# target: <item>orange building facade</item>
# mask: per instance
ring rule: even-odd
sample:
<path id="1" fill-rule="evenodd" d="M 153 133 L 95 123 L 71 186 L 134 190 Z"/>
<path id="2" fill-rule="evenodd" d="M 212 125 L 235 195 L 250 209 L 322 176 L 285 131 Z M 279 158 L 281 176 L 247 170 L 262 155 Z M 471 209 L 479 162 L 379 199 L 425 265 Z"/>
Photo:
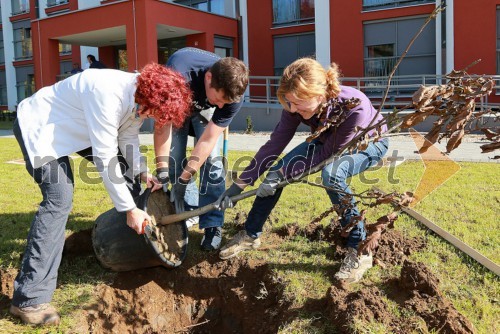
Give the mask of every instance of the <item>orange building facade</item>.
<path id="1" fill-rule="evenodd" d="M 163 64 L 170 54 L 181 47 L 191 46 L 242 59 L 249 65 L 252 76 L 279 76 L 285 66 L 301 56 L 314 56 L 325 66 L 333 61 L 339 64 L 344 77 L 371 77 L 386 76 L 413 37 L 437 5 L 436 1 L 424 0 L 328 0 L 106 0 L 7 0 L 1 2 L 0 49 L 0 108 L 13 110 L 19 101 L 45 86 L 50 85 L 70 74 L 73 64 L 86 68 L 86 54 L 93 54 L 108 67 L 134 72 L 152 60 Z M 446 10 L 429 23 L 408 53 L 395 75 L 442 75 L 454 68 L 461 69 L 481 58 L 479 63 L 468 71 L 472 73 L 495 75 L 499 70 L 499 12 L 500 0 L 446 0 Z M 251 96 L 264 88 L 252 87 Z M 496 102 L 496 95 L 490 101 Z"/>

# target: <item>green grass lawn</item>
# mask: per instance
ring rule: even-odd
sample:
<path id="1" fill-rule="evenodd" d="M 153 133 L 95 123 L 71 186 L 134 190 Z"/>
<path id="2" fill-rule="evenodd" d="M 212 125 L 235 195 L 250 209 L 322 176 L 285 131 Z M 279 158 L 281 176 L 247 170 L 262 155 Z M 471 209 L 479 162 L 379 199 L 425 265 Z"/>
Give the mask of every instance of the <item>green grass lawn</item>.
<path id="1" fill-rule="evenodd" d="M 500 263 L 499 249 L 500 239 L 498 224 L 500 196 L 500 164 L 486 163 L 461 163 L 460 171 L 421 201 L 415 209 L 495 262 Z M 459 311 L 472 321 L 478 333 L 493 333 L 498 331 L 500 284 L 498 277 L 429 231 L 414 219 L 403 214 L 396 223 L 396 229 L 408 237 L 417 236 L 425 237 L 428 246 L 420 252 L 412 255 L 413 259 L 423 262 L 439 277 L 441 290 L 452 302 Z M 41 199 L 37 186 L 28 175 L 23 165 L 4 163 L 10 160 L 22 158 L 15 139 L 0 139 L 1 152 L 0 157 L 0 201 L 2 209 L 0 216 L 0 269 L 18 268 L 31 219 Z M 292 306 L 298 308 L 309 301 L 323 297 L 332 281 L 331 275 L 339 264 L 332 260 L 332 250 L 326 242 L 310 242 L 302 237 L 294 237 L 264 251 L 252 251 L 245 256 L 266 260 L 276 275 L 286 282 L 285 297 L 292 301 Z M 92 257 L 83 257 L 70 262 L 63 261 L 59 277 L 60 284 L 55 292 L 54 303 L 64 315 L 58 333 L 74 332 L 80 320 L 81 310 L 95 301 L 93 289 L 96 284 L 107 282 L 112 278 L 112 274 L 102 269 Z M 323 190 L 303 184 L 294 184 L 285 189 L 281 200 L 272 214 L 272 224 L 266 226 L 266 230 L 275 230 L 293 222 L 304 226 L 331 205 Z M 79 171 L 75 169 L 76 179 L 74 206 L 67 227 L 67 235 L 75 231 L 91 228 L 97 216 L 111 207 L 111 202 L 102 185 L 86 185 L 79 179 Z M 386 191 L 414 191 L 425 169 L 421 162 L 406 162 L 392 170 L 391 182 L 388 177 L 389 169 L 384 167 L 352 180 L 352 186 L 358 193 L 375 185 Z M 291 322 L 283 326 L 282 333 L 331 333 L 332 329 L 326 324 L 321 328 L 310 328 L 315 315 L 304 313 Z M 4 311 L 0 316 L 0 332 L 44 333 L 48 331 L 20 325 Z M 396 276 L 398 268 L 389 268 L 374 267 L 360 285 L 381 285 L 381 277 Z M 238 203 L 237 207 L 226 213 L 227 235 L 237 232 L 233 222 L 236 212 L 248 212 L 252 202 L 251 198 Z M 204 256 L 197 248 L 201 233 L 191 231 L 190 256 Z M 372 333 L 386 333 L 382 324 L 360 325 L 359 332 Z M 390 211 L 389 207 L 371 209 L 368 217 L 371 221 Z M 245 155 L 252 157 L 254 153 L 230 152 L 230 166 Z M 377 180 L 374 184 L 367 184 L 366 179 Z M 149 148 L 147 156 L 151 157 L 152 152 Z M 329 224 L 326 218 L 322 223 Z"/>

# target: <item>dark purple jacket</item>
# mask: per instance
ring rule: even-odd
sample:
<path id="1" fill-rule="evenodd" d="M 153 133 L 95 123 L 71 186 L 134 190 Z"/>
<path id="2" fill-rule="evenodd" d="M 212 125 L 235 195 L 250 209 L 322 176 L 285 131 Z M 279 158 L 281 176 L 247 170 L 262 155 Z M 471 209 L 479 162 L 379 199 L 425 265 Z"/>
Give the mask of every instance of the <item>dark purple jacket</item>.
<path id="1" fill-rule="evenodd" d="M 367 127 L 377 112 L 366 95 L 360 91 L 354 88 L 346 86 L 341 86 L 341 91 L 338 98 L 342 100 L 352 98 L 357 98 L 361 101 L 360 105 L 350 110 L 345 121 L 339 127 L 332 127 L 322 133 L 318 139 L 323 145 L 318 146 L 314 153 L 302 158 L 303 163 L 298 163 L 288 164 L 285 168 L 284 173 L 287 178 L 295 176 L 329 158 L 352 139 L 356 135 L 355 126 Z M 307 121 L 297 113 L 292 113 L 283 109 L 280 121 L 275 128 L 266 144 L 261 147 L 250 164 L 240 176 L 240 179 L 247 184 L 253 184 L 272 164 L 283 151 L 294 136 L 299 125 L 303 123 L 310 126 L 313 133 L 321 125 L 319 119 L 314 116 Z M 375 122 L 382 120 L 383 116 L 379 114 Z M 331 111 L 331 105 L 327 111 L 327 116 Z M 381 131 L 386 131 L 386 126 L 384 125 Z"/>

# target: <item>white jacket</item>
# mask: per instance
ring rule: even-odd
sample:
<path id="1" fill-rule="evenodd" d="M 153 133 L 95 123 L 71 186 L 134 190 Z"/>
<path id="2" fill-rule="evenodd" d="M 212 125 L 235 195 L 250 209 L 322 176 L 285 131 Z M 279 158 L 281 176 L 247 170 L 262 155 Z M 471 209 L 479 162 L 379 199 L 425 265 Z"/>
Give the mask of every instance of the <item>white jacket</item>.
<path id="1" fill-rule="evenodd" d="M 142 120 L 135 117 L 135 93 L 138 74 L 109 69 L 88 69 L 55 84 L 41 89 L 32 96 L 19 103 L 17 117 L 30 161 L 35 169 L 51 161 L 92 146 L 95 163 L 113 203 L 118 211 L 125 211 L 135 208 L 135 204 L 126 184 L 116 159 L 118 147 L 133 170 L 133 176 L 147 170 L 140 153 L 138 135 Z"/>

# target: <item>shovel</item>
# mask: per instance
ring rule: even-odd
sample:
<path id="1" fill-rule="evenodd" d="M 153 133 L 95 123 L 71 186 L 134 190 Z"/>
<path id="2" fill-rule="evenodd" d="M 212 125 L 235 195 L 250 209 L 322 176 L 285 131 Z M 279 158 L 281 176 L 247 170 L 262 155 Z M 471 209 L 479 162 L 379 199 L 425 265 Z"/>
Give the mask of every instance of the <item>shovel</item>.
<path id="1" fill-rule="evenodd" d="M 157 224 L 160 226 L 166 225 L 178 222 L 193 217 L 198 216 L 217 209 L 216 203 L 211 203 L 200 208 L 175 214 L 164 216 L 161 219 Z M 254 189 L 240 194 L 232 197 L 231 198 L 232 201 L 239 201 L 256 195 L 258 189 Z"/>

